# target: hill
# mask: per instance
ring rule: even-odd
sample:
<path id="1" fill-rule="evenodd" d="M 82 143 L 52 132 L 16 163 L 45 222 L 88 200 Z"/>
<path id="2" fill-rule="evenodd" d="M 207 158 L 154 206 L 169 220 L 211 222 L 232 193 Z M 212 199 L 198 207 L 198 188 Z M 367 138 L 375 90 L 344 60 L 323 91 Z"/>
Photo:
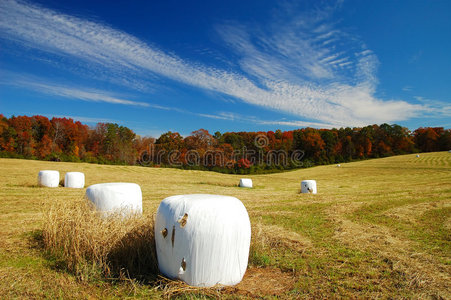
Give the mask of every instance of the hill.
<path id="1" fill-rule="evenodd" d="M 3 211 L 0 217 L 0 296 L 8 298 L 14 297 L 25 298 L 62 297 L 66 298 L 159 297 L 165 292 L 152 285 L 104 280 L 80 281 L 60 265 L 56 265 L 36 244 L 36 237 L 42 229 L 42 215 L 52 203 L 77 201 L 84 197 L 84 190 L 57 188 L 53 189 L 36 187 L 38 170 L 49 169 L 59 170 L 62 176 L 66 171 L 80 171 L 86 174 L 87 185 L 103 182 L 121 181 L 138 183 L 142 187 L 144 215 L 154 214 L 161 200 L 170 195 L 190 193 L 209 193 L 235 196 L 243 201 L 250 215 L 253 232 L 249 269 L 242 284 L 222 291 L 223 295 L 247 297 L 276 294 L 283 298 L 341 296 L 357 298 L 371 297 L 396 298 L 408 297 L 425 298 L 451 298 L 451 260 L 451 152 L 422 153 L 418 159 L 414 154 L 342 164 L 338 167 L 329 165 L 275 174 L 251 175 L 255 189 L 242 189 L 237 187 L 240 176 L 201 171 L 131 166 L 119 166 L 7 159 L 0 159 L 0 203 Z M 318 186 L 318 195 L 299 194 L 302 179 L 316 179 Z"/>

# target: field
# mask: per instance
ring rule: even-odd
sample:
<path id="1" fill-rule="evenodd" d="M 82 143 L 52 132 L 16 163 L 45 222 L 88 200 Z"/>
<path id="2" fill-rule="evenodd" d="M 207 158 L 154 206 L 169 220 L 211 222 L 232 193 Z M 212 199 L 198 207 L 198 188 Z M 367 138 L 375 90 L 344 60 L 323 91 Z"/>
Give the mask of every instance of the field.
<path id="1" fill-rule="evenodd" d="M 237 188 L 239 176 L 208 172 L 171 169 L 0 159 L 0 298 L 115 298 L 136 297 L 157 298 L 167 295 L 167 291 L 150 282 L 139 282 L 135 280 L 82 280 L 54 262 L 39 246 L 39 236 L 43 226 L 43 216 L 53 203 L 78 201 L 84 197 L 85 190 L 36 187 L 37 171 L 45 169 L 59 170 L 62 178 L 66 171 L 80 171 L 85 173 L 87 185 L 104 182 L 136 182 L 142 187 L 144 214 L 150 217 L 154 214 L 161 200 L 170 195 L 192 193 L 209 193 L 235 196 L 243 201 L 250 215 L 253 233 L 249 266 L 243 282 L 237 286 L 219 291 L 217 295 L 226 298 L 271 297 L 288 298 L 414 298 L 451 299 L 451 152 L 423 153 L 418 159 L 415 154 L 343 164 L 339 166 L 322 166 L 277 174 L 246 176 L 253 179 L 254 189 Z M 299 194 L 302 179 L 317 179 L 318 195 Z"/>

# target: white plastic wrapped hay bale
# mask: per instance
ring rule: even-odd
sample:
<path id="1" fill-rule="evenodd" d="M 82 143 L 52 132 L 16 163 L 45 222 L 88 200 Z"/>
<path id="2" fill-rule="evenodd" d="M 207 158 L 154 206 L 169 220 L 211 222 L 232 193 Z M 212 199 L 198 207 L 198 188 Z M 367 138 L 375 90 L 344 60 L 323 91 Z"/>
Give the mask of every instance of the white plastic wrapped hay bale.
<path id="1" fill-rule="evenodd" d="M 38 177 L 38 185 L 48 187 L 57 187 L 59 186 L 60 176 L 59 172 L 54 170 L 43 170 L 39 172 Z"/>
<path id="2" fill-rule="evenodd" d="M 308 193 L 317 194 L 317 188 L 316 181 L 314 180 L 303 180 L 301 183 L 301 193 Z"/>
<path id="3" fill-rule="evenodd" d="M 170 196 L 162 201 L 157 211 L 155 227 L 155 238 L 158 262 L 160 271 L 166 276 L 173 279 L 177 278 L 193 286 L 209 287 L 217 284 L 226 285 L 235 285 L 241 281 L 247 268 L 251 234 L 250 220 L 247 212 L 241 201 L 234 197 L 217 195 L 199 194 Z"/>
<path id="4" fill-rule="evenodd" d="M 417 154 L 416 157 L 419 158 L 420 156 L 421 155 Z"/>
<path id="5" fill-rule="evenodd" d="M 252 179 L 247 178 L 244 178 L 240 179 L 239 187 L 252 188 L 253 186 L 253 184 Z"/>
<path id="6" fill-rule="evenodd" d="M 84 188 L 85 182 L 85 177 L 84 173 L 78 172 L 67 172 L 65 175 L 65 177 L 64 186 L 70 188 Z"/>
<path id="7" fill-rule="evenodd" d="M 98 211 L 102 212 L 104 216 L 116 213 L 120 213 L 124 215 L 136 213 L 142 214 L 142 194 L 140 186 L 134 183 L 103 183 L 91 185 L 87 188 L 86 193 L 87 198 L 92 202 Z"/>
<path id="8" fill-rule="evenodd" d="M 341 164 L 337 164 L 337 167 L 341 167 Z"/>

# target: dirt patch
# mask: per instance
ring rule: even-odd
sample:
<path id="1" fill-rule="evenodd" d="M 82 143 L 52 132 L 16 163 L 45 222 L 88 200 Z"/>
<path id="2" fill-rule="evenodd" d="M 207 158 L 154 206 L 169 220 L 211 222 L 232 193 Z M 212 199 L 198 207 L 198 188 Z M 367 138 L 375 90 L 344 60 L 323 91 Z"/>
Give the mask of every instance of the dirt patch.
<path id="1" fill-rule="evenodd" d="M 289 291 L 293 289 L 296 281 L 294 275 L 289 272 L 283 272 L 279 269 L 275 268 L 267 268 L 249 267 L 242 281 L 238 285 L 231 287 L 224 288 L 224 293 L 236 294 L 239 295 L 256 298 L 267 296 L 280 296 L 285 294 Z"/>
<path id="2" fill-rule="evenodd" d="M 164 298 L 171 299 L 178 296 L 185 295 L 191 299 L 196 296 L 220 299 L 230 295 L 234 298 L 260 298 L 270 296 L 282 296 L 294 288 L 296 281 L 294 275 L 290 272 L 283 272 L 279 269 L 266 267 L 262 268 L 250 266 L 246 271 L 244 277 L 240 283 L 234 286 L 226 286 L 218 285 L 211 287 L 199 287 L 191 286 L 180 280 L 173 280 L 160 276 L 156 284 L 156 289 L 163 291 Z"/>

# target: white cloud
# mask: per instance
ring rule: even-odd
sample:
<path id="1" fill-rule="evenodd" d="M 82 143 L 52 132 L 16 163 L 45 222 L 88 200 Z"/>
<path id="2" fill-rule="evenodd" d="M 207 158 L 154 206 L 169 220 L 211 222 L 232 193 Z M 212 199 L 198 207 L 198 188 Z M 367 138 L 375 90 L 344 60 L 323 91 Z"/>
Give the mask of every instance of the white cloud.
<path id="1" fill-rule="evenodd" d="M 14 78 L 15 79 L 1 80 L 0 84 L 13 85 L 17 87 L 29 89 L 42 93 L 56 96 L 70 99 L 74 99 L 91 102 L 103 102 L 112 104 L 116 104 L 132 106 L 150 107 L 161 108 L 157 105 L 153 105 L 148 103 L 129 100 L 98 89 L 88 89 L 81 87 L 71 87 L 55 84 L 45 83 L 29 78 L 22 76 L 15 76 L 10 73 L 4 73 Z"/>
<path id="2" fill-rule="evenodd" d="M 301 121 L 297 121 L 293 120 L 289 121 L 285 120 L 263 120 L 258 118 L 254 116 L 245 115 L 229 112 L 220 112 L 216 114 L 195 114 L 199 116 L 208 118 L 225 120 L 236 121 L 247 123 L 251 123 L 263 125 L 274 125 L 294 127 L 306 127 L 327 128 L 331 128 L 335 127 L 329 124 L 315 122 Z"/>
<path id="3" fill-rule="evenodd" d="M 137 102 L 129 100 L 119 98 L 106 94 L 102 91 L 96 90 L 85 90 L 78 88 L 71 88 L 60 86 L 52 86 L 44 84 L 37 84 L 35 83 L 32 87 L 37 89 L 44 93 L 51 94 L 67 98 L 73 98 L 86 101 L 97 102 L 104 102 L 114 104 L 118 104 L 136 106 L 142 106 L 146 107 L 150 104 L 142 102 Z"/>
<path id="4" fill-rule="evenodd" d="M 421 96 L 415 96 L 414 98 L 419 101 L 423 106 L 425 111 L 426 116 L 430 117 L 439 118 L 451 118 L 451 101 L 446 102 L 433 99 L 429 99 Z"/>
<path id="5" fill-rule="evenodd" d="M 233 121 L 234 119 L 234 118 L 221 115 L 210 114 L 200 113 L 199 113 L 195 115 L 197 115 L 201 117 L 209 118 L 211 119 L 228 120 Z"/>
<path id="6" fill-rule="evenodd" d="M 326 124 L 314 122 L 300 121 L 277 121 L 273 120 L 275 121 L 262 121 L 258 122 L 259 124 L 268 125 L 288 126 L 291 127 L 310 127 L 317 128 L 330 129 L 335 127 L 329 124 Z"/>
<path id="7" fill-rule="evenodd" d="M 326 126 L 359 126 L 367 124 L 405 120 L 418 114 L 424 107 L 397 100 L 382 100 L 374 96 L 377 79 L 375 73 L 378 64 L 376 56 L 360 42 L 326 22 L 332 8 L 309 15 L 294 16 L 283 22 L 276 20 L 268 33 L 258 28 L 250 32 L 244 26 L 231 23 L 220 27 L 221 35 L 227 43 L 240 57 L 240 70 L 231 72 L 184 60 L 177 56 L 168 54 L 128 34 L 105 25 L 63 14 L 25 2 L 4 0 L 0 2 L 0 37 L 54 55 L 85 62 L 89 66 L 133 82 L 134 78 L 165 77 L 195 87 L 228 95 L 248 103 L 318 121 Z M 147 105 L 141 103 L 102 94 L 92 90 L 77 91 L 62 87 L 53 87 L 50 91 L 64 97 L 76 95 L 79 99 L 133 105 Z"/>

